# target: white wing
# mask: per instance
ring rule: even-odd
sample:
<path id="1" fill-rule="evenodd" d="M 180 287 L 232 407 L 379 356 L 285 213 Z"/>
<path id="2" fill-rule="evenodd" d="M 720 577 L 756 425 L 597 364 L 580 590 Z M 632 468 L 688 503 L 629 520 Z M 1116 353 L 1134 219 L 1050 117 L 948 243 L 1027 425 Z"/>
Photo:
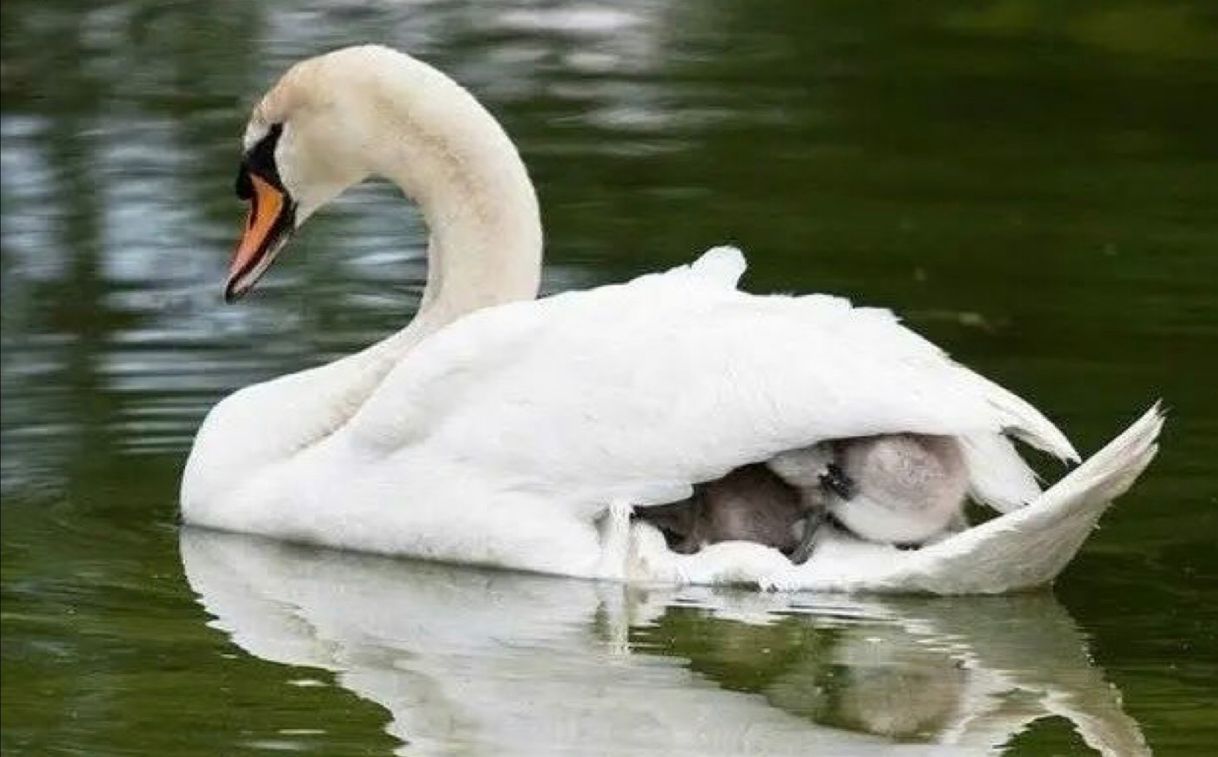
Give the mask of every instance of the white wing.
<path id="1" fill-rule="evenodd" d="M 1026 402 L 949 359 L 940 349 L 904 327 L 886 310 L 852 307 L 847 300 L 829 296 L 754 296 L 735 290 L 745 260 L 734 248 L 716 248 L 693 264 L 618 285 L 499 307 L 470 315 L 426 340 L 393 371 L 348 427 L 354 443 L 376 455 L 424 454 L 482 482 L 485 490 L 541 493 L 591 516 L 615 500 L 642 506 L 681 497 L 692 483 L 713 479 L 735 467 L 825 439 L 904 431 L 963 437 L 975 495 L 1005 510 L 1032 499 L 1039 491 L 1031 473 L 1003 435 L 1007 433 L 1062 458 L 1078 459 L 1063 434 Z"/>
<path id="2" fill-rule="evenodd" d="M 991 520 L 921 549 L 908 551 L 840 536 L 820 542 L 808 562 L 794 566 L 776 551 L 751 542 L 727 542 L 711 545 L 690 556 L 667 551 L 659 532 L 644 522 L 633 523 L 627 574 L 632 581 L 714 584 L 741 583 L 773 588 L 820 591 L 952 594 L 992 594 L 1026 590 L 1050 584 L 1081 547 L 1102 514 L 1124 493 L 1155 456 L 1164 418 L 1157 404 L 1112 441 L 1024 508 Z"/>

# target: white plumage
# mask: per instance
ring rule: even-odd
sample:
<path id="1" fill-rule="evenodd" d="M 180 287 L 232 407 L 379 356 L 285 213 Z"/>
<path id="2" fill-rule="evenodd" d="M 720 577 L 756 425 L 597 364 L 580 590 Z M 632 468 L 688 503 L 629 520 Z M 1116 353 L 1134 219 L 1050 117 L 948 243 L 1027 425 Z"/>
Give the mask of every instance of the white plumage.
<path id="1" fill-rule="evenodd" d="M 914 337 L 883 310 L 852 309 L 847 301 L 831 297 L 758 297 L 735 291 L 734 281 L 704 277 L 699 264 L 613 286 L 498 307 L 472 314 L 425 341 L 392 371 L 351 423 L 352 442 L 389 456 L 423 448 L 470 468 L 470 475 L 562 497 L 592 516 L 614 498 L 645 506 L 669 498 L 690 483 L 716 478 L 736 466 L 825 439 L 899 431 L 985 437 L 1014 429 L 1065 458 L 1075 455 L 1068 443 L 1042 416 L 951 361 L 929 343 Z M 720 247 L 702 259 L 742 259 L 737 251 Z M 1010 477 L 1027 475 L 1022 461 L 1010 458 L 986 462 L 1020 466 Z"/>
<path id="2" fill-rule="evenodd" d="M 342 361 L 238 391 L 215 408 L 202 426 L 183 477 L 182 515 L 194 523 L 340 547 L 576 575 L 615 578 L 752 581 L 791 584 L 790 566 L 757 552 L 759 545 L 728 545 L 687 566 L 725 555 L 723 564 L 703 573 L 648 549 L 647 526 L 629 527 L 628 509 L 680 499 L 694 483 L 717 478 L 737 466 L 827 439 L 896 432 L 950 435 L 962 439 L 974 497 L 1007 511 L 1039 495 L 1034 476 L 1006 438 L 1011 435 L 1064 459 L 1078 459 L 1066 437 L 1028 403 L 951 360 L 884 310 L 856 307 L 832 296 L 755 296 L 736 290 L 745 259 L 733 248 L 715 248 L 691 265 L 621 284 L 534 300 L 541 239 L 535 199 L 519 159 L 494 120 L 463 90 L 428 66 L 384 48 L 353 48 L 308 61 L 292 70 L 258 107 L 247 134 L 247 147 L 280 123 L 284 132 L 275 153 L 286 198 L 299 198 L 298 222 L 344 186 L 372 172 L 393 177 L 421 204 L 432 227 L 429 281 L 419 316 L 404 331 Z M 317 154 L 324 148 L 347 156 L 340 178 L 327 176 L 333 156 Z M 325 114 L 340 110 L 350 134 L 340 131 Z"/>

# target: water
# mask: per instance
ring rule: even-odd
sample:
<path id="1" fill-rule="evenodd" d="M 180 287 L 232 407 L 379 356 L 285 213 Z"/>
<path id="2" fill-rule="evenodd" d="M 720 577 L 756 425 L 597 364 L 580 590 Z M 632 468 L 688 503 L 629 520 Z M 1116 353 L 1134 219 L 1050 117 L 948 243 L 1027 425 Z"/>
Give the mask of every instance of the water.
<path id="1" fill-rule="evenodd" d="M 1131 2 L 1106 6 L 1006 0 L 881 9 L 845 2 L 422 3 L 83 3 L 10 0 L 2 5 L 2 302 L 3 686 L 0 745 L 15 754 L 202 754 L 297 750 L 321 754 L 587 751 L 709 754 L 798 747 L 834 754 L 942 750 L 939 741 L 1014 754 L 1127 753 L 1144 737 L 1159 754 L 1207 754 L 1218 739 L 1218 559 L 1218 397 L 1218 255 L 1218 21 L 1202 5 Z M 325 553 L 178 529 L 175 486 L 192 434 L 205 410 L 231 388 L 343 355 L 396 329 L 415 309 L 424 277 L 421 222 L 387 186 L 361 187 L 311 223 L 251 297 L 230 308 L 220 298 L 225 263 L 242 211 L 231 194 L 239 135 L 251 102 L 290 61 L 342 44 L 373 40 L 419 53 L 465 82 L 499 115 L 520 146 L 540 190 L 548 236 L 547 291 L 585 287 L 686 261 L 708 245 L 735 240 L 751 254 L 750 289 L 833 291 L 900 310 L 917 329 L 1048 410 L 1087 452 L 1161 395 L 1173 411 L 1159 460 L 1110 514 L 1051 594 L 947 601 L 652 591 Z"/>

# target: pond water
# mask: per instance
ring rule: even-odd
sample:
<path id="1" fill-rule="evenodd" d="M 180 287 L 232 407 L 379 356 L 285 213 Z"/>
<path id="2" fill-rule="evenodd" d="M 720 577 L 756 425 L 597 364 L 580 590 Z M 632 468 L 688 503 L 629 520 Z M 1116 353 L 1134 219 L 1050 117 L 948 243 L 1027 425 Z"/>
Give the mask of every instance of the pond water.
<path id="1" fill-rule="evenodd" d="M 1218 739 L 1218 291 L 1218 19 L 1199 3 L 984 0 L 878 8 L 854 2 L 511 2 L 75 2 L 6 0 L 2 18 L 2 506 L 3 662 L 0 745 L 10 754 L 467 753 L 949 753 L 1138 753 L 1143 739 L 1159 754 L 1209 754 Z M 390 187 L 362 186 L 312 222 L 251 297 L 232 307 L 220 300 L 225 266 L 242 211 L 231 190 L 247 108 L 287 64 L 331 47 L 382 41 L 424 56 L 470 86 L 505 123 L 537 181 L 547 230 L 546 291 L 592 286 L 684 262 L 714 243 L 739 242 L 751 257 L 745 285 L 755 291 L 829 291 L 892 308 L 960 359 L 1038 403 L 1088 452 L 1162 396 L 1172 411 L 1159 460 L 1116 506 L 1051 592 L 1003 598 L 935 600 L 638 589 L 331 553 L 178 528 L 176 486 L 194 430 L 208 407 L 233 388 L 341 356 L 394 330 L 415 311 L 424 277 L 424 228 Z"/>

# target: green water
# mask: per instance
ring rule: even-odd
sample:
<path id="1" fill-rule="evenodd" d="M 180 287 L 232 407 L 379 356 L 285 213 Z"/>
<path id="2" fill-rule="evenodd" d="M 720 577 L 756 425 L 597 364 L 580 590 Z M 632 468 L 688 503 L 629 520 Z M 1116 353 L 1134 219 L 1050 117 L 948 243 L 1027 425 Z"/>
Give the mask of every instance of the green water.
<path id="1" fill-rule="evenodd" d="M 2 133 L 2 680 L 0 746 L 11 754 L 468 753 L 717 753 L 814 751 L 825 754 L 903 752 L 1045 754 L 1133 751 L 1142 737 L 1160 754 L 1211 754 L 1218 740 L 1218 138 L 1218 15 L 1206 3 L 995 1 L 877 5 L 853 2 L 398 3 L 314 2 L 84 3 L 8 0 L 2 4 Z M 751 290 L 830 291 L 898 309 L 915 328 L 1048 411 L 1085 451 L 1093 450 L 1160 395 L 1172 410 L 1160 458 L 1106 519 L 1050 594 L 988 599 L 906 600 L 642 590 L 310 551 L 239 537 L 180 531 L 176 521 L 176 481 L 193 432 L 207 408 L 232 388 L 337 357 L 394 331 L 415 309 L 423 280 L 424 229 L 387 186 L 362 187 L 310 223 L 253 296 L 232 307 L 221 302 L 223 272 L 241 211 L 231 189 L 247 107 L 289 62 L 341 44 L 384 41 L 427 57 L 469 86 L 503 119 L 537 180 L 547 231 L 546 290 L 585 287 L 684 262 L 710 245 L 733 240 L 749 252 Z"/>

